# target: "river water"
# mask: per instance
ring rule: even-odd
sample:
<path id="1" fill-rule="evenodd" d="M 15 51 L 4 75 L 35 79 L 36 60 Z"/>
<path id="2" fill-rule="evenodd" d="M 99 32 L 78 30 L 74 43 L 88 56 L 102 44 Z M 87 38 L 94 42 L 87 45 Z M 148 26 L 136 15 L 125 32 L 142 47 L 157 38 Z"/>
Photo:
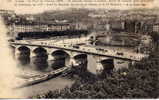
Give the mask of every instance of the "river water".
<path id="1" fill-rule="evenodd" d="M 72 80 L 62 77 L 58 77 L 47 81 L 34 85 L 26 87 L 21 88 L 16 91 L 24 91 L 25 95 L 25 97 L 36 96 L 34 95 L 45 93 L 51 90 L 62 89 L 66 87 L 66 86 L 70 87 L 74 82 L 76 80 Z M 53 62 L 51 61 L 47 61 L 47 62 L 45 61 L 46 64 L 40 61 L 44 59 L 43 58 L 37 62 L 39 62 L 40 63 L 37 66 L 36 67 L 31 64 L 30 62 L 27 62 L 32 60 L 30 59 L 27 61 L 25 57 L 26 57 L 25 52 L 24 55 L 24 60 L 23 57 L 20 60 L 24 62 L 22 63 L 26 65 L 25 66 L 18 63 L 17 62 L 17 67 L 21 69 L 21 73 L 26 73 L 30 74 L 29 73 L 37 75 L 35 74 L 43 74 L 54 70 L 56 69 L 52 68 L 56 66 L 54 65 L 49 65 Z M 88 55 L 87 58 L 88 61 L 87 66 L 87 70 L 92 73 L 95 74 L 96 74 L 96 66 L 97 68 L 95 58 L 94 59 L 93 55 Z M 41 63 L 42 65 L 40 65 L 44 67 L 45 68 L 41 70 L 37 70 L 37 68 Z M 59 66 L 60 66 L 60 62 L 64 62 L 63 61 L 59 61 Z M 107 48 L 111 48 L 113 47 L 109 47 Z M 57 66 L 58 66 L 58 64 L 55 65 Z M 121 49 L 120 47 L 119 49 Z M 46 58 L 45 60 L 47 60 Z M 43 66 L 45 65 L 47 66 Z M 28 63 L 30 64 L 27 64 Z"/>
<path id="2" fill-rule="evenodd" d="M 16 91 L 24 91 L 26 97 L 35 96 L 35 95 L 45 93 L 51 90 L 62 89 L 66 87 L 66 86 L 70 87 L 74 82 L 76 80 L 72 80 L 65 77 L 58 77 L 54 78 L 50 80 L 43 82 L 42 82 L 38 84 L 26 87 L 21 88 Z M 31 63 L 24 66 L 25 65 L 17 64 L 17 67 L 21 69 L 21 73 L 28 73 L 28 74 L 30 73 L 34 75 L 35 73 L 35 75 L 40 74 L 42 74 L 55 70 L 53 67 L 58 66 L 57 62 L 55 66 L 54 65 L 50 65 L 51 62 L 52 64 L 52 61 L 48 61 L 45 65 L 49 65 L 48 66 L 44 66 L 45 68 L 41 70 L 37 70 L 37 68 L 36 69 Z M 97 68 L 95 58 L 94 59 L 93 55 L 88 55 L 87 58 L 88 61 L 87 66 L 87 70 L 92 73 L 95 74 L 96 74 L 96 66 Z M 60 66 L 61 63 L 59 63 L 64 61 L 62 61 L 58 61 Z M 25 59 L 23 60 L 21 58 L 21 61 L 26 61 Z M 40 65 L 41 63 L 43 67 L 43 63 L 40 62 Z M 39 63 L 36 67 L 38 67 Z M 64 60 L 63 58 L 62 60 Z"/>
<path id="3" fill-rule="evenodd" d="M 62 89 L 66 87 L 69 87 L 76 81 L 72 79 L 68 79 L 67 77 L 59 77 L 61 76 L 54 78 L 44 82 L 30 86 L 25 87 L 18 89 L 17 88 L 17 92 L 22 91 L 25 93 L 25 97 L 29 97 L 44 93 L 49 92 L 47 91 L 53 90 L 51 91 L 58 89 Z M 35 70 L 33 66 L 29 65 L 24 66 L 19 64 L 16 66 L 19 67 L 21 69 L 22 73 L 24 72 L 29 74 L 29 73 L 37 75 L 35 74 L 43 74 L 53 70 L 51 66 L 49 66 L 44 70 L 46 71 L 43 71 Z M 93 58 L 94 57 L 90 55 L 86 58 L 88 59 L 87 68 L 89 71 L 95 74 L 96 72 L 96 68 L 95 64 L 96 66 L 95 59 Z"/>

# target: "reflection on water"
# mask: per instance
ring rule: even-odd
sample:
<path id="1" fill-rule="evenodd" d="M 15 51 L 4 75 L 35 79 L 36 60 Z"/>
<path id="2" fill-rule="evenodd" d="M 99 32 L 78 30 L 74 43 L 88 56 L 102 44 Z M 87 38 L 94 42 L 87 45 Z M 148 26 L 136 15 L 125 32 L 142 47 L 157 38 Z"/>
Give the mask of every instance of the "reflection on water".
<path id="1" fill-rule="evenodd" d="M 65 66 L 65 58 L 61 59 L 59 59 L 51 61 L 48 61 L 52 64 L 50 65 L 52 69 L 56 69 L 55 70 Z"/>
<path id="2" fill-rule="evenodd" d="M 19 62 L 21 62 L 18 64 L 22 65 L 21 67 L 22 69 L 26 67 L 26 66 L 31 69 L 34 70 L 45 72 L 47 72 L 61 68 L 65 66 L 65 58 L 53 60 L 47 60 L 46 57 L 38 57 L 34 58 L 36 57 L 29 59 L 31 58 L 21 55 L 23 56 L 18 57 Z M 83 69 L 87 68 L 88 69 L 89 67 L 89 71 L 93 72 L 94 74 L 96 69 L 94 66 L 95 66 L 95 65 L 93 61 L 93 58 L 91 57 L 88 58 L 88 62 L 89 63 L 85 62 L 86 64 L 81 63 L 80 66 L 81 66 L 81 64 L 83 65 Z"/>
<path id="3" fill-rule="evenodd" d="M 30 58 L 26 55 L 25 54 L 21 54 L 18 58 L 19 62 L 21 62 L 22 63 L 18 63 L 22 66 L 17 65 L 20 67 L 21 67 L 22 71 L 23 72 L 35 74 L 43 74 L 57 69 L 65 66 L 65 58 L 62 58 L 54 60 L 48 60 L 48 57 L 45 55 L 38 55 L 31 58 Z M 24 91 L 25 95 L 24 97 L 26 98 L 29 97 L 34 96 L 38 94 L 41 94 L 47 92 L 51 90 L 53 91 L 57 89 L 62 89 L 66 87 L 66 86 L 70 87 L 74 82 L 74 80 L 71 80 L 67 78 L 61 77 L 60 76 L 55 78 L 54 78 L 40 83 L 35 85 L 30 86 L 17 89 L 18 93 L 20 91 Z M 30 59 L 30 63 L 29 61 Z"/>
<path id="4" fill-rule="evenodd" d="M 23 66 L 20 66 L 21 68 L 25 70 L 25 68 L 26 68 L 37 71 L 46 72 L 47 72 L 61 68 L 68 65 L 66 64 L 69 62 L 69 58 L 62 55 L 57 55 L 55 56 L 54 54 L 54 59 L 48 59 L 48 56 L 46 52 L 36 52 L 36 54 L 30 58 L 30 52 L 26 50 L 21 50 L 18 54 L 18 55 L 17 59 L 19 63 L 17 63 Z M 98 74 L 96 72 L 97 66 L 95 58 L 94 59 L 93 55 L 88 55 L 86 59 L 87 59 L 88 63 L 87 64 L 87 70 L 94 74 Z M 112 67 L 116 69 L 125 68 L 123 67 L 127 68 L 127 67 L 129 63 L 129 62 L 117 60 L 118 59 L 112 59 L 113 61 L 112 65 L 113 63 L 114 67 Z M 80 64 L 85 59 L 83 58 L 79 58 L 79 56 L 77 60 L 76 58 L 76 63 Z M 104 66 L 102 67 L 107 66 L 105 67 L 106 69 L 110 66 L 108 65 L 101 64 Z M 119 61 L 125 63 L 118 63 Z M 84 63 L 83 65 L 85 65 Z"/>
<path id="5" fill-rule="evenodd" d="M 48 56 L 44 54 L 40 54 L 35 56 L 31 58 L 30 57 L 30 56 L 23 53 L 21 54 L 20 55 L 18 60 L 22 63 L 19 63 L 23 66 L 19 66 L 24 70 L 22 71 L 27 71 L 31 73 L 44 74 L 44 73 L 52 71 L 65 66 L 65 63 L 66 59 L 64 58 L 62 58 L 54 60 L 48 60 Z M 71 86 L 74 82 L 76 80 L 72 80 L 65 78 L 61 78 L 60 76 L 56 78 L 54 78 L 52 79 L 35 85 L 27 87 L 21 88 L 21 90 L 26 91 L 26 97 L 31 96 L 42 93 L 47 92 L 50 90 L 62 89 L 66 87 L 67 86 Z M 87 59 L 88 61 L 84 63 L 88 63 L 87 64 L 87 65 L 85 64 L 81 67 L 83 67 L 87 66 L 87 70 L 91 72 L 92 73 L 96 74 L 96 63 L 95 59 L 92 55 L 88 55 Z M 28 69 L 30 70 L 25 70 Z"/>
<path id="6" fill-rule="evenodd" d="M 34 69 L 43 71 L 44 70 L 48 68 L 48 64 L 47 59 L 46 57 L 35 57 L 37 58 L 32 58 L 32 63 L 31 61 L 30 67 L 31 65 Z"/>
<path id="7" fill-rule="evenodd" d="M 19 63 L 17 64 L 22 66 L 19 66 L 21 70 L 22 68 L 25 72 L 25 69 L 28 69 L 36 71 L 44 72 L 48 72 L 61 68 L 65 66 L 65 59 L 51 60 L 47 60 L 47 58 L 43 56 L 44 57 L 36 57 L 29 59 L 31 58 L 21 55 L 21 56 L 17 58 L 19 59 L 17 59 Z"/>
<path id="8" fill-rule="evenodd" d="M 27 51 L 22 51 L 15 56 L 19 56 L 15 59 L 18 60 L 18 65 L 22 65 L 18 67 L 20 67 L 25 70 L 26 69 L 28 69 L 36 71 L 47 72 L 61 68 L 65 66 L 66 62 L 67 59 L 64 57 L 59 57 L 53 60 L 48 60 L 48 55 L 47 55 L 44 53 L 35 54 L 37 55 L 30 58 L 30 53 Z M 91 72 L 95 74 L 96 74 L 96 64 L 95 60 L 92 55 L 88 55 L 87 60 L 88 61 L 87 65 L 83 64 L 83 65 L 87 66 L 87 69 Z M 13 52 L 15 51 L 14 48 L 11 48 Z M 14 52 L 13 54 L 15 54 Z"/>
<path id="9" fill-rule="evenodd" d="M 22 55 L 19 57 L 18 58 L 20 64 L 25 66 L 26 65 L 30 64 L 30 57 L 25 55 Z"/>

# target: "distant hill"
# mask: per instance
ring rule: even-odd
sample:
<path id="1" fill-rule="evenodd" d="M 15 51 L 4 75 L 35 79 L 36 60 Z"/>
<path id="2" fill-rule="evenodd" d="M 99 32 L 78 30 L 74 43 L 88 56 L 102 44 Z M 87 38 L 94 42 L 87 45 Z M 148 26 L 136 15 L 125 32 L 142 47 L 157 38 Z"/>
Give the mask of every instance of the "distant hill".
<path id="1" fill-rule="evenodd" d="M 143 9 L 125 10 L 118 10 L 114 9 L 110 10 L 106 9 L 75 9 L 71 8 L 73 9 L 59 10 L 45 11 L 45 12 L 37 14 L 31 15 L 33 14 L 17 15 L 16 14 L 16 19 L 13 20 L 13 22 L 19 18 L 18 22 L 19 20 L 20 22 L 18 23 L 28 23 L 28 20 L 27 22 L 26 17 L 33 16 L 35 20 L 33 21 L 36 23 L 45 23 L 50 24 L 55 22 L 55 20 L 67 20 L 69 22 L 77 22 L 90 23 L 90 24 L 94 22 L 95 21 L 97 22 L 103 19 L 106 20 L 117 20 L 122 18 L 123 19 L 128 19 L 133 16 L 139 15 L 140 17 L 140 19 L 146 18 L 147 16 L 150 17 L 152 16 L 153 17 L 159 18 L 159 8 L 151 9 Z M 98 17 L 93 17 L 89 15 L 98 15 Z M 137 17 L 133 17 L 134 19 Z M 7 16 L 9 16 L 8 14 Z"/>
<path id="2" fill-rule="evenodd" d="M 126 10 L 110 10 L 104 9 L 96 10 L 90 9 L 92 10 L 88 9 L 69 9 L 57 11 L 46 11 L 40 14 L 38 14 L 34 15 L 35 18 L 40 21 L 45 22 L 53 22 L 55 20 L 67 20 L 71 22 L 82 22 L 80 21 L 86 22 L 90 22 L 95 18 L 93 18 L 88 15 L 92 13 L 95 14 L 101 14 L 106 15 L 110 18 L 121 17 L 119 16 L 128 15 L 136 14 L 147 15 L 155 15 L 159 16 L 159 8 L 154 8 L 156 9 L 142 9 Z"/>
<path id="3" fill-rule="evenodd" d="M 80 22 L 87 19 L 89 19 L 91 18 L 87 15 L 91 12 L 89 10 L 85 10 L 81 9 L 83 10 L 78 9 L 80 10 L 74 9 L 70 9 L 68 10 L 53 11 L 47 11 L 43 13 L 35 15 L 33 16 L 39 21 L 49 23 L 54 22 L 56 20 L 68 20 L 70 22 Z"/>

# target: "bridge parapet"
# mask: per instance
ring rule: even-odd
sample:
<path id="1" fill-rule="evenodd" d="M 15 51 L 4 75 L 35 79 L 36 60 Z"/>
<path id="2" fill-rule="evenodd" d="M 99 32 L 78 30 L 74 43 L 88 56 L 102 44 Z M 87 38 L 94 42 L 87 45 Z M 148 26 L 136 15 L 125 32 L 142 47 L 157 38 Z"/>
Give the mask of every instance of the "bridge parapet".
<path id="1" fill-rule="evenodd" d="M 104 49 L 100 49 L 99 47 L 91 46 L 82 45 L 78 46 L 78 45 L 75 46 L 71 44 L 61 44 L 55 43 L 52 41 L 33 41 L 25 40 L 21 40 L 19 41 L 12 42 L 9 44 L 13 45 L 11 44 L 18 45 L 34 46 L 39 46 L 47 48 L 51 48 L 62 49 L 66 51 L 71 51 L 85 53 L 90 54 L 103 56 L 107 57 L 111 57 L 115 58 L 124 59 L 130 60 L 139 61 L 144 58 L 149 56 L 144 54 L 132 52 L 122 52 L 118 50 Z"/>
<path id="2" fill-rule="evenodd" d="M 46 56 L 47 54 L 48 58 L 44 60 L 50 61 L 49 65 L 53 65 L 51 61 L 54 61 L 52 62 L 59 60 L 60 56 L 63 60 L 63 55 L 68 55 L 64 57 L 65 61 L 64 65 L 67 66 L 76 66 L 80 65 L 80 63 L 84 62 L 82 57 L 82 59 L 81 60 L 81 55 L 83 54 L 87 56 L 88 55 L 93 55 L 96 62 L 96 72 L 100 74 L 101 72 L 102 74 L 104 69 L 105 71 L 110 66 L 114 66 L 114 69 L 119 69 L 124 67 L 125 69 L 125 66 L 129 66 L 130 63 L 134 61 L 139 61 L 143 58 L 147 57 L 149 56 L 144 54 L 132 52 L 124 52 L 120 50 L 115 49 L 111 49 L 94 46 L 84 45 L 80 45 L 66 44 L 54 42 L 54 40 L 48 41 L 39 41 L 23 40 L 19 40 L 21 41 L 10 42 L 10 45 L 15 47 L 17 49 L 24 46 L 30 49 L 30 57 L 34 58 L 38 57 L 34 52 L 36 49 L 41 48 L 45 51 L 46 51 Z M 31 61 L 33 62 L 34 59 Z M 110 62 L 111 64 L 111 65 L 109 64 Z M 54 52 L 54 56 L 53 54 Z M 79 56 L 80 54 L 80 58 Z"/>

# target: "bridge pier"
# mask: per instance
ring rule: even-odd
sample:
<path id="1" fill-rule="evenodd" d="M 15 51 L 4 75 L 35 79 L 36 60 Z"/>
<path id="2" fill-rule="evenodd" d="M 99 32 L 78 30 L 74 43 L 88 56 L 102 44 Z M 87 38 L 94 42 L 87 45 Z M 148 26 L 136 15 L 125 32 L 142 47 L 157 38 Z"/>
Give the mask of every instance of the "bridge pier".
<path id="1" fill-rule="evenodd" d="M 96 74 L 99 75 L 103 72 L 104 68 L 102 64 L 100 63 L 102 62 L 97 61 L 96 64 L 97 68 L 96 66 Z"/>
<path id="2" fill-rule="evenodd" d="M 68 67 L 70 63 L 70 58 L 65 58 L 65 66 L 67 66 Z"/>
<path id="3" fill-rule="evenodd" d="M 69 66 L 76 66 L 74 67 L 78 66 L 79 66 L 79 65 L 74 58 L 75 57 L 71 57 L 69 62 Z"/>
<path id="4" fill-rule="evenodd" d="M 48 61 L 50 61 L 55 60 L 55 56 L 54 58 L 51 54 L 48 54 Z"/>
<path id="5" fill-rule="evenodd" d="M 110 73 L 114 70 L 114 59 L 107 57 L 100 57 L 96 56 L 94 57 L 96 61 L 96 74 L 98 75 L 102 75 Z"/>
<path id="6" fill-rule="evenodd" d="M 135 61 L 131 61 L 131 65 L 135 65 Z"/>
<path id="7" fill-rule="evenodd" d="M 52 68 L 53 61 L 56 59 L 50 54 L 48 54 L 48 66 L 50 67 L 51 66 Z"/>
<path id="8" fill-rule="evenodd" d="M 17 59 L 17 62 L 20 55 L 20 51 L 17 49 L 19 48 L 15 48 L 14 56 L 15 55 L 14 57 L 16 61 Z"/>

